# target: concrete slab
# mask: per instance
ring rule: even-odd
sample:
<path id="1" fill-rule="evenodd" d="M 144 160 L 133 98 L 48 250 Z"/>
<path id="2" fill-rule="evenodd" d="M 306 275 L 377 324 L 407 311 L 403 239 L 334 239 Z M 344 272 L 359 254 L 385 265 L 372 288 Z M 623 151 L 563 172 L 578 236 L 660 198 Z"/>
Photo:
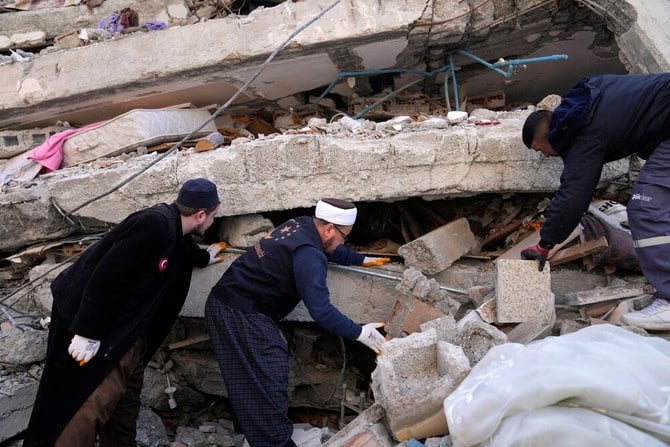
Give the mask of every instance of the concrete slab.
<path id="1" fill-rule="evenodd" d="M 244 142 L 235 140 L 231 146 L 198 154 L 189 150 L 171 154 L 129 184 L 74 213 L 90 227 L 99 222 L 117 223 L 134 211 L 161 202 L 173 201 L 181 184 L 189 178 L 206 177 L 217 183 L 222 205 L 218 215 L 231 216 L 314 206 L 320 198 L 330 196 L 347 198 L 354 201 L 379 201 L 410 197 L 440 198 L 455 195 L 508 191 L 527 192 L 553 191 L 559 184 L 560 160 L 546 159 L 524 147 L 519 135 L 527 112 L 508 113 L 499 126 L 484 129 L 457 125 L 448 129 L 416 129 L 382 139 L 364 136 L 343 138 L 339 135 L 285 135 Z M 8 250 L 71 231 L 51 202 L 55 200 L 64 211 L 73 210 L 86 201 L 105 193 L 156 159 L 157 155 L 149 153 L 103 169 L 82 165 L 39 176 L 31 186 L 11 189 L 0 195 L 0 250 Z M 605 167 L 602 184 L 626 174 L 628 163 L 622 161 Z M 430 153 L 417 162 L 416 153 Z M 519 177 L 520 171 L 533 173 Z"/>
<path id="2" fill-rule="evenodd" d="M 358 323 L 365 323 L 390 320 L 394 303 L 403 295 L 395 290 L 396 282 L 382 278 L 330 268 L 328 273 L 327 284 L 329 288 L 331 301 L 340 311 Z M 203 269 L 194 269 L 190 289 L 180 315 L 184 317 L 203 317 L 206 300 L 212 288 L 230 265 L 240 255 L 231 253 L 224 253 L 224 261 L 207 267 Z M 287 321 L 313 322 L 304 304 L 300 303 L 293 312 L 286 317 Z"/>

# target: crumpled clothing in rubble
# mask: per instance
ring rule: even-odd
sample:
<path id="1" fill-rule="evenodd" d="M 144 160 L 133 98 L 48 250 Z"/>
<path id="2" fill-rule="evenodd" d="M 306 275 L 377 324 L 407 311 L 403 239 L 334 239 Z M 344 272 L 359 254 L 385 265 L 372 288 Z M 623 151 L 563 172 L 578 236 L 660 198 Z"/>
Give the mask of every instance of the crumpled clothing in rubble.
<path id="1" fill-rule="evenodd" d="M 167 24 L 160 21 L 150 21 L 139 24 L 138 12 L 130 8 L 125 8 L 119 12 L 114 12 L 109 17 L 101 19 L 96 28 L 105 30 L 111 33 L 112 35 L 121 33 L 126 29 L 132 27 L 141 27 L 145 28 L 149 31 L 155 31 L 165 29 L 167 28 Z"/>
<path id="2" fill-rule="evenodd" d="M 645 337 L 612 325 L 596 325 L 560 337 L 550 337 L 526 345 L 511 343 L 493 347 L 451 395 L 443 403 L 454 447 L 482 446 L 489 447 L 546 447 L 586 445 L 590 447 L 635 446 L 665 446 L 670 440 L 670 342 L 658 337 Z"/>

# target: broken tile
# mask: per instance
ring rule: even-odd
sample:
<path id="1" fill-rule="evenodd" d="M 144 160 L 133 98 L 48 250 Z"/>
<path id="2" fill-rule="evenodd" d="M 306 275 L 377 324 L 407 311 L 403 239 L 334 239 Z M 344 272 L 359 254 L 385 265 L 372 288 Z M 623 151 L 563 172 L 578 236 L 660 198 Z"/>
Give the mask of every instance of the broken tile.
<path id="1" fill-rule="evenodd" d="M 389 337 L 396 338 L 400 337 L 420 331 L 420 324 L 445 316 L 444 314 L 430 305 L 422 301 L 412 297 L 407 297 L 400 300 L 396 301 L 391 318 L 386 324 L 385 328 Z"/>

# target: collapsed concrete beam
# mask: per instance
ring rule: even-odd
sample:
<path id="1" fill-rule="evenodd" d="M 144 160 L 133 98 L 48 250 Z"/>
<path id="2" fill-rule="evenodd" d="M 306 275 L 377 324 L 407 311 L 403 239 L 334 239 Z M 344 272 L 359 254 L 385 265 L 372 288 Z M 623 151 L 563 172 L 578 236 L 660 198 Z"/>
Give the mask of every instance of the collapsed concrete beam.
<path id="1" fill-rule="evenodd" d="M 93 111 L 101 117 L 107 112 L 109 118 L 145 103 L 150 98 L 164 98 L 154 101 L 153 108 L 187 101 L 204 105 L 218 102 L 222 104 L 297 27 L 314 17 L 332 2 L 325 0 L 298 3 L 286 2 L 276 7 L 257 10 L 248 16 L 207 21 L 184 27 L 173 27 L 163 31 L 133 35 L 71 50 L 42 55 L 29 64 L 0 65 L 0 76 L 6 88 L 0 89 L 0 129 L 18 127 L 77 112 Z M 300 33 L 273 63 L 269 65 L 240 100 L 280 98 L 325 85 L 336 78 L 341 62 L 332 60 L 330 54 L 335 47 L 348 48 L 350 58 L 364 69 L 376 69 L 394 66 L 398 55 L 406 46 L 406 35 L 411 24 L 422 18 L 425 4 L 423 0 L 395 0 L 380 2 L 373 0 L 356 0 L 340 3 L 317 22 Z M 449 29 L 457 29 L 463 35 L 469 18 L 465 16 L 449 22 Z M 449 4 L 458 5 L 457 0 L 447 0 Z M 398 38 L 400 44 L 388 46 Z M 417 34 L 428 32 L 424 27 Z"/>
<path id="2" fill-rule="evenodd" d="M 229 216 L 314 206 L 321 197 L 343 197 L 355 201 L 397 200 L 412 197 L 432 199 L 492 192 L 550 192 L 559 186 L 560 159 L 547 159 L 523 146 L 519 132 L 527 112 L 507 113 L 499 126 L 458 126 L 445 129 L 416 130 L 381 139 L 324 135 L 285 135 L 245 142 L 236 140 L 228 147 L 201 153 L 185 151 L 171 155 L 119 190 L 77 211 L 75 217 L 93 222 L 117 223 L 134 211 L 161 202 L 171 202 L 176 196 L 179 186 L 189 178 L 206 177 L 217 183 L 222 205 L 219 215 Z M 105 169 L 94 169 L 85 165 L 65 169 L 36 178 L 34 186 L 15 189 L 0 195 L 0 250 L 8 250 L 46 239 L 45 235 L 67 232 L 67 228 L 50 202 L 53 198 L 64 211 L 72 210 L 90 199 L 108 191 L 155 159 L 156 155 L 148 154 Z M 627 174 L 628 160 L 622 160 L 605 166 L 601 179 L 603 184 Z"/>
<path id="3" fill-rule="evenodd" d="M 367 323 L 373 321 L 388 321 L 391 317 L 394 302 L 403 296 L 395 288 L 397 282 L 387 279 L 370 276 L 361 275 L 357 273 L 330 268 L 328 274 L 327 283 L 330 293 L 331 302 L 342 312 L 358 323 Z M 184 317 L 203 317 L 205 303 L 211 289 L 238 255 L 232 254 L 225 254 L 225 260 L 221 263 L 210 266 L 204 269 L 194 269 L 192 281 L 186 301 L 181 311 L 180 315 Z M 287 321 L 313 322 L 304 304 L 300 303 L 293 312 L 286 317 Z"/>

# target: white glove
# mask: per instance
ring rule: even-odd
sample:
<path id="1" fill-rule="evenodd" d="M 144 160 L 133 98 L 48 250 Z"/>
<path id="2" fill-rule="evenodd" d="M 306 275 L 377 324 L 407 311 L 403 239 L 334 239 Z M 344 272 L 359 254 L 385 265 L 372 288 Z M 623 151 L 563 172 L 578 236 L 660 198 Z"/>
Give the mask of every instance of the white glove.
<path id="1" fill-rule="evenodd" d="M 90 359 L 96 355 L 100 346 L 100 341 L 86 338 L 75 334 L 72 339 L 68 349 L 69 354 L 82 366 L 87 363 Z"/>
<path id="2" fill-rule="evenodd" d="M 365 345 L 378 354 L 381 354 L 381 348 L 382 344 L 386 341 L 383 335 L 378 331 L 376 329 L 384 326 L 384 323 L 380 322 L 376 323 L 369 323 L 362 326 L 361 332 L 357 340 Z"/>
<path id="3" fill-rule="evenodd" d="M 223 256 L 217 256 L 229 246 L 226 242 L 218 242 L 210 245 L 206 249 L 210 256 L 209 265 L 220 262 L 224 260 Z"/>
<path id="4" fill-rule="evenodd" d="M 381 266 L 389 262 L 390 262 L 390 258 L 386 257 L 364 257 L 363 263 L 362 266 L 367 267 L 377 266 Z"/>

